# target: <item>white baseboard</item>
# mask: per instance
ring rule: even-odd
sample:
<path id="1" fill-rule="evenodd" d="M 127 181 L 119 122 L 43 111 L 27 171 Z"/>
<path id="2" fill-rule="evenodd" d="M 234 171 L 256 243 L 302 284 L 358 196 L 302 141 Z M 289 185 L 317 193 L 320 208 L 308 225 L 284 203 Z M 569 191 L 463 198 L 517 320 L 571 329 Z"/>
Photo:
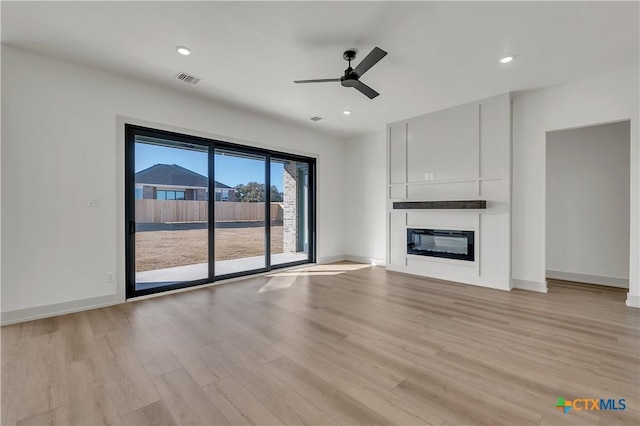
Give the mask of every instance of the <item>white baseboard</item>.
<path id="1" fill-rule="evenodd" d="M 500 281 L 476 279 L 472 276 L 461 274 L 455 274 L 450 272 L 438 273 L 425 273 L 422 271 L 392 264 L 388 264 L 384 267 L 387 271 L 396 272 L 421 278 L 440 281 L 447 283 L 461 284 L 481 287 L 503 291 L 509 291 L 511 290 L 506 282 L 501 283 Z"/>
<path id="2" fill-rule="evenodd" d="M 373 265 L 385 267 L 386 263 L 385 259 L 376 258 L 351 255 L 346 255 L 345 258 L 346 260 L 358 263 L 368 264 Z"/>
<path id="3" fill-rule="evenodd" d="M 116 294 L 78 300 L 28 308 L 4 312 L 0 313 L 0 325 L 7 325 L 61 315 L 89 310 L 113 305 L 126 302 L 117 299 Z M 276 273 L 307 266 L 310 265 L 306 264 L 293 267 L 280 269 L 266 273 L 257 274 L 228 280 L 219 281 L 201 286 L 191 287 L 164 292 L 156 294 L 129 299 L 131 301 L 174 293 L 187 291 L 208 286 L 217 285 L 239 280 Z M 347 260 L 347 256 L 343 255 L 335 256 L 318 259 L 317 264 L 327 264 Z"/>
<path id="4" fill-rule="evenodd" d="M 630 293 L 627 293 L 626 306 L 637 308 L 640 308 L 640 295 L 634 295 Z"/>
<path id="5" fill-rule="evenodd" d="M 547 282 L 538 282 L 512 278 L 512 288 L 517 289 L 537 292 L 544 293 L 548 293 Z"/>
<path id="6" fill-rule="evenodd" d="M 319 264 L 327 264 L 336 262 L 345 261 L 347 256 L 343 255 L 339 255 L 337 256 L 333 256 L 321 258 L 318 258 L 316 263 Z"/>
<path id="7" fill-rule="evenodd" d="M 114 294 L 60 303 L 16 310 L 1 313 L 0 325 L 6 325 L 28 321 L 77 312 L 123 303 L 117 299 L 117 295 Z"/>
<path id="8" fill-rule="evenodd" d="M 624 288 L 629 289 L 629 280 L 620 278 L 574 273 L 559 271 L 547 270 L 546 273 L 547 278 L 554 279 L 584 283 L 615 287 Z"/>

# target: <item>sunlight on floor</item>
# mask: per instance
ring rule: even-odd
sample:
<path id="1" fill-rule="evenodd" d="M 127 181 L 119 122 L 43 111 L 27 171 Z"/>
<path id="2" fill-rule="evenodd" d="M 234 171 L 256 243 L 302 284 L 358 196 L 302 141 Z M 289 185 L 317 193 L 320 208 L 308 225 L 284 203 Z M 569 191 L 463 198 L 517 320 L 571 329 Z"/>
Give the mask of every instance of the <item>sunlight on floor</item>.
<path id="1" fill-rule="evenodd" d="M 291 287 L 296 280 L 298 276 L 276 276 L 270 278 L 267 284 L 262 287 L 257 293 L 262 293 L 270 291 L 278 290 Z"/>
<path id="2" fill-rule="evenodd" d="M 267 277 L 276 277 L 293 276 L 297 277 L 302 276 L 324 276 L 337 275 L 345 273 L 347 271 L 288 271 L 286 272 L 282 272 L 280 273 L 267 275 Z"/>
<path id="3" fill-rule="evenodd" d="M 259 293 L 282 289 L 291 287 L 298 277 L 313 276 L 326 276 L 343 274 L 347 272 L 371 267 L 373 265 L 365 264 L 360 264 L 350 263 L 348 264 L 339 264 L 317 265 L 294 270 L 271 274 L 265 276 L 270 279 L 267 284 L 260 288 Z"/>
<path id="4" fill-rule="evenodd" d="M 326 271 L 340 273 L 362 269 L 371 267 L 371 264 L 351 263 L 339 264 L 335 264 L 317 265 L 298 269 L 293 272 L 307 272 Z"/>

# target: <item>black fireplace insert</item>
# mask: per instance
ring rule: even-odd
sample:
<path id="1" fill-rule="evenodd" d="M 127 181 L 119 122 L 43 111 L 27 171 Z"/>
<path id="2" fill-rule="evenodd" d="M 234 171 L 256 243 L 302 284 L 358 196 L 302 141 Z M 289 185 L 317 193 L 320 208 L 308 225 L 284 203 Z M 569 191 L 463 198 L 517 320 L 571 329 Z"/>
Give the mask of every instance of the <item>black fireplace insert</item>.
<path id="1" fill-rule="evenodd" d="M 470 261 L 474 261 L 474 231 L 426 229 L 407 228 L 407 254 L 436 257 Z"/>

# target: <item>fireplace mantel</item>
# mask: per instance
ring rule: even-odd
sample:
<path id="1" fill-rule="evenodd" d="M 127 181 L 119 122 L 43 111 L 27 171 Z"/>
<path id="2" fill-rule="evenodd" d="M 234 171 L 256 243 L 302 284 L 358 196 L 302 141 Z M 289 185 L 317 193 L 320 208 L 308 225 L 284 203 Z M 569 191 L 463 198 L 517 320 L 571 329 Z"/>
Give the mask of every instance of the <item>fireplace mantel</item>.
<path id="1" fill-rule="evenodd" d="M 486 209 L 486 200 L 464 200 L 462 201 L 427 201 L 405 202 L 393 202 L 393 209 Z"/>

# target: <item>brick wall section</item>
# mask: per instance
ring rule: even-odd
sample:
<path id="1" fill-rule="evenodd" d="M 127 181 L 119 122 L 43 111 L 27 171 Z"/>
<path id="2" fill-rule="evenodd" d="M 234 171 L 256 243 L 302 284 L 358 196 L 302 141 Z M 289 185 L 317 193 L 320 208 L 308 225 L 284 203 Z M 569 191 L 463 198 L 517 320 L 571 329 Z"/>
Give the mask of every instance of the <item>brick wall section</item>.
<path id="1" fill-rule="evenodd" d="M 206 199 L 206 190 L 204 189 L 197 189 L 196 200 L 199 201 L 205 201 Z"/>
<path id="2" fill-rule="evenodd" d="M 195 200 L 196 193 L 194 189 L 185 189 L 185 200 Z"/>
<path id="3" fill-rule="evenodd" d="M 284 188 L 283 205 L 284 203 L 283 226 L 283 234 L 284 240 L 283 249 L 284 253 L 297 252 L 297 229 L 298 223 L 297 204 L 297 166 L 296 162 L 289 162 L 284 169 L 283 184 Z"/>

